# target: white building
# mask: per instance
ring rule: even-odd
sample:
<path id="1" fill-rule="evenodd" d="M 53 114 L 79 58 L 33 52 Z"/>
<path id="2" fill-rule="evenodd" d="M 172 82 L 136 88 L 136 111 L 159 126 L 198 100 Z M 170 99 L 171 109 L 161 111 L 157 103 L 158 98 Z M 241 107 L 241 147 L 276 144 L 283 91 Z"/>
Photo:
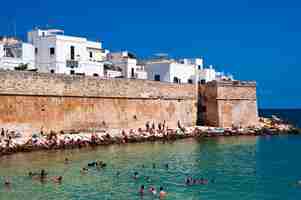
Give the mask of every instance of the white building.
<path id="1" fill-rule="evenodd" d="M 196 83 L 196 81 L 198 81 L 199 72 L 198 71 L 203 68 L 203 61 L 200 57 L 195 59 L 183 59 L 179 61 L 177 61 L 169 59 L 160 59 L 154 60 L 147 62 L 146 67 L 146 68 L 148 75 L 148 79 L 151 80 L 167 82 L 178 83 Z"/>
<path id="2" fill-rule="evenodd" d="M 142 65 L 138 64 L 135 55 L 127 51 L 124 51 L 120 52 L 108 53 L 108 59 L 112 64 L 121 68 L 122 72 L 122 76 L 125 78 L 148 79 L 147 78 L 147 73 L 144 68 L 144 65 Z"/>
<path id="3" fill-rule="evenodd" d="M 204 68 L 199 71 L 199 79 L 200 81 L 209 82 L 215 80 L 216 80 L 216 72 L 212 65 L 210 65 L 209 68 Z"/>
<path id="4" fill-rule="evenodd" d="M 2 37 L 0 39 L 0 68 L 3 69 L 9 70 L 13 70 L 18 67 L 22 66 L 26 66 L 28 70 L 29 69 L 34 69 L 35 61 L 34 48 L 32 44 L 25 43 L 21 41 L 14 38 L 10 38 Z"/>
<path id="5" fill-rule="evenodd" d="M 44 30 L 38 29 L 28 32 L 28 41 L 34 45 L 35 49 L 35 64 L 39 72 L 63 73 L 66 74 L 83 74 L 88 75 L 103 76 L 103 62 L 105 59 L 108 52 L 102 48 L 102 44 L 99 42 L 88 41 L 86 38 L 63 35 L 65 34 L 62 30 L 50 29 Z"/>

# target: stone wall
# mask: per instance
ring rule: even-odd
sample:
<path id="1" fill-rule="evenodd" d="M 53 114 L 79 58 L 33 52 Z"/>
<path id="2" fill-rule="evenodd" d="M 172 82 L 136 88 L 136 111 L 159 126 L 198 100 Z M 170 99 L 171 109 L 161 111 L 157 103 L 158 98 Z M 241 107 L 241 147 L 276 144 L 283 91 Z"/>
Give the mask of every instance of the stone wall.
<path id="1" fill-rule="evenodd" d="M 249 126 L 253 126 L 258 124 L 258 115 L 256 93 L 256 82 L 241 82 L 235 81 L 233 82 L 212 82 L 205 85 L 200 85 L 200 90 L 199 103 L 202 108 L 202 112 L 200 112 L 200 117 L 203 116 L 203 122 L 208 125 L 224 127 L 239 126 L 245 127 Z"/>
<path id="2" fill-rule="evenodd" d="M 135 128 L 144 127 L 146 121 L 162 122 L 166 120 L 169 127 L 175 127 L 179 119 L 185 125 L 190 126 L 196 124 L 197 114 L 196 91 L 194 85 L 184 84 L 179 85 L 159 82 L 140 80 L 129 80 L 125 79 L 105 80 L 95 77 L 68 76 L 62 75 L 45 74 L 26 72 L 14 72 L 0 71 L 0 126 L 5 127 L 14 126 L 27 127 L 27 131 L 39 131 L 42 126 L 45 131 L 52 130 L 60 131 L 61 130 L 97 130 L 103 128 Z"/>
<path id="3" fill-rule="evenodd" d="M 135 128 L 144 127 L 147 121 L 162 122 L 166 120 L 169 127 L 175 128 L 179 119 L 185 126 L 195 126 L 198 118 L 206 125 L 228 127 L 233 125 L 240 126 L 257 125 L 258 119 L 256 93 L 256 84 L 248 82 L 212 82 L 198 87 L 190 84 L 174 84 L 143 80 L 135 80 L 121 79 L 105 80 L 97 77 L 70 76 L 54 74 L 46 74 L 26 72 L 0 71 L 0 127 L 12 128 L 17 127 L 25 127 L 19 131 L 28 132 L 39 131 L 42 127 L 46 131 L 53 130 L 57 131 L 64 130 L 86 131 L 107 128 Z"/>

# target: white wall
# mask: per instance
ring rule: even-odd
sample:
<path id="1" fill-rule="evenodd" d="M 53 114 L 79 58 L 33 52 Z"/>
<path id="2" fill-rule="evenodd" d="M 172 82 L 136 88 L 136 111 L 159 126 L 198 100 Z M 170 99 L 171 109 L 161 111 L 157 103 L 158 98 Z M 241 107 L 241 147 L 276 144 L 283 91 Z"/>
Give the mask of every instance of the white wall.
<path id="1" fill-rule="evenodd" d="M 147 76 L 149 80 L 154 80 L 155 75 L 160 75 L 160 81 L 167 82 L 171 82 L 170 77 L 170 62 L 168 61 L 164 61 L 160 62 L 151 62 L 146 64 L 145 69 L 147 72 Z"/>
<path id="2" fill-rule="evenodd" d="M 0 44 L 0 57 L 1 59 L 4 55 L 4 48 L 3 44 Z"/>
<path id="3" fill-rule="evenodd" d="M 160 75 L 161 81 L 166 82 L 172 82 L 174 81 L 174 77 L 176 77 L 181 80 L 181 83 L 187 83 L 190 78 L 194 84 L 196 77 L 196 67 L 198 66 L 191 64 L 184 64 L 171 61 L 153 61 L 155 62 L 151 62 L 146 65 L 146 69 L 148 73 L 148 79 L 150 80 L 154 80 L 155 74 Z"/>
<path id="4" fill-rule="evenodd" d="M 34 46 L 32 44 L 26 43 L 22 43 L 22 59 L 24 63 L 24 64 L 28 64 L 28 68 L 30 69 L 34 69 L 35 67 L 35 61 Z"/>
<path id="5" fill-rule="evenodd" d="M 189 78 L 190 79 L 194 82 L 195 82 L 196 72 L 197 72 L 196 69 L 197 66 L 189 64 L 173 63 L 171 63 L 170 72 L 170 79 L 172 83 L 174 79 L 174 77 L 181 79 L 181 83 L 188 83 Z"/>
<path id="6" fill-rule="evenodd" d="M 49 72 L 53 70 L 56 73 L 63 73 L 70 74 L 71 70 L 77 73 L 83 73 L 89 75 L 98 74 L 99 76 L 103 76 L 103 65 L 97 57 L 97 62 L 90 58 L 89 52 L 90 52 L 92 48 L 94 52 L 98 51 L 101 52 L 101 43 L 97 42 L 89 41 L 85 38 L 71 36 L 61 35 L 57 35 L 53 32 L 45 30 L 36 30 L 28 33 L 28 40 L 32 42 L 39 52 L 36 55 L 36 65 L 40 72 Z M 74 48 L 74 61 L 77 61 L 79 63 L 77 68 L 71 68 L 66 65 L 67 61 L 71 59 L 71 46 L 75 47 Z M 50 48 L 55 48 L 55 55 L 50 55 Z M 43 37 L 43 32 L 45 33 Z"/>

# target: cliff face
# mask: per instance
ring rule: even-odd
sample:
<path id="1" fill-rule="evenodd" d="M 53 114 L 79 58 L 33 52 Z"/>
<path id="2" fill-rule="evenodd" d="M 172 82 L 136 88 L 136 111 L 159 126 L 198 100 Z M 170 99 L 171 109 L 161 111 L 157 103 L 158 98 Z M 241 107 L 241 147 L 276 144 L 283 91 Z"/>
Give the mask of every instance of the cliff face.
<path id="1" fill-rule="evenodd" d="M 191 126 L 196 125 L 197 119 L 202 117 L 203 122 L 208 125 L 227 127 L 233 124 L 242 126 L 255 125 L 258 120 L 256 96 L 256 85 L 252 83 L 213 83 L 198 86 L 187 84 L 172 84 L 152 81 L 119 79 L 111 80 L 102 80 L 98 78 L 35 73 L 25 72 L 14 72 L 0 71 L 0 127 L 26 127 L 26 131 L 39 131 L 42 126 L 45 131 L 53 130 L 57 131 L 64 130 L 97 130 L 103 128 L 139 128 L 144 127 L 147 121 L 158 123 L 165 120 L 170 128 L 176 127 L 179 119 L 184 126 Z"/>

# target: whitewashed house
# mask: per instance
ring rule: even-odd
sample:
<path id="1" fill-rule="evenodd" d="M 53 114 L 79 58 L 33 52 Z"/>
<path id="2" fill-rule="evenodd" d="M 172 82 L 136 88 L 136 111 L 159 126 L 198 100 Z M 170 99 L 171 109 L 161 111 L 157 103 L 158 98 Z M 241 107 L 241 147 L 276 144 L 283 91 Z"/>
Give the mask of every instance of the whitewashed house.
<path id="1" fill-rule="evenodd" d="M 38 29 L 28 32 L 28 42 L 34 45 L 35 49 L 35 64 L 39 72 L 44 72 L 70 74 L 81 74 L 99 76 L 103 76 L 103 62 L 106 58 L 107 51 L 102 48 L 101 42 L 88 41 L 85 37 L 77 37 L 64 35 L 64 33 L 62 30 L 50 29 L 44 30 Z"/>
<path id="2" fill-rule="evenodd" d="M 191 83 L 189 84 L 196 83 L 198 80 L 199 72 L 203 67 L 203 61 L 201 58 L 191 59 L 184 59 L 177 61 L 172 59 L 160 58 L 161 59 L 156 59 L 146 62 L 146 68 L 148 75 L 148 79 L 151 80 L 167 82 L 176 83 Z"/>
<path id="3" fill-rule="evenodd" d="M 32 70 L 35 68 L 35 61 L 34 48 L 32 44 L 21 42 L 23 41 L 14 38 L 2 37 L 0 37 L 0 68 L 2 69 L 9 70 L 13 70 L 21 66 L 26 66 L 27 69 Z"/>
<path id="4" fill-rule="evenodd" d="M 138 64 L 137 61 L 136 56 L 133 54 L 127 51 L 121 51 L 123 52 L 119 52 L 109 53 L 107 57 L 108 59 L 113 65 L 121 68 L 122 76 L 122 77 L 127 78 L 143 79 L 147 79 L 147 73 L 144 68 L 144 65 Z"/>

